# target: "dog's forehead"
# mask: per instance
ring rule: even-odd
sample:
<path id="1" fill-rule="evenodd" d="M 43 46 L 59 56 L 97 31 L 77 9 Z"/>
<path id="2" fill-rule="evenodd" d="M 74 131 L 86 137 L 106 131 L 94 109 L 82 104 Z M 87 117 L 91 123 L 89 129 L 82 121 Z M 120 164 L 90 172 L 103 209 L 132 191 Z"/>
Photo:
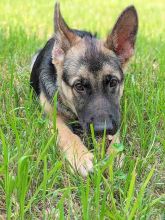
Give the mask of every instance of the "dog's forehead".
<path id="1" fill-rule="evenodd" d="M 87 37 L 82 40 L 70 50 L 68 54 L 67 53 L 66 61 L 64 64 L 64 69 L 66 70 L 69 75 L 70 80 L 73 81 L 80 77 L 81 77 L 89 79 L 100 78 L 104 75 L 108 75 L 111 74 L 119 78 L 122 78 L 121 74 L 122 74 L 120 63 L 114 52 L 104 47 L 103 42 L 94 38 L 91 38 Z"/>

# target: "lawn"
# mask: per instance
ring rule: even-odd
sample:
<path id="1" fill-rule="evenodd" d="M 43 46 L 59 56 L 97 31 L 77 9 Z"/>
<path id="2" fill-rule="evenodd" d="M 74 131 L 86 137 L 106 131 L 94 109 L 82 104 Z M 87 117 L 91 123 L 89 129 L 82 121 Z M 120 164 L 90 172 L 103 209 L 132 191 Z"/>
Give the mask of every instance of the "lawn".
<path id="1" fill-rule="evenodd" d="M 56 140 L 56 133 L 48 131 L 48 118 L 43 117 L 43 112 L 39 105 L 38 101 L 33 99 L 29 88 L 30 64 L 31 58 L 35 51 L 40 48 L 53 33 L 53 20 L 54 0 L 0 0 L 0 6 L 0 219 L 92 219 L 112 219 L 116 220 L 147 219 L 165 219 L 165 116 L 165 4 L 164 0 L 129 1 L 111 0 L 93 1 L 81 0 L 61 0 L 61 10 L 70 27 L 89 30 L 93 32 L 97 32 L 99 37 L 105 38 L 107 33 L 112 27 L 119 13 L 127 6 L 133 3 L 137 9 L 139 16 L 139 29 L 136 47 L 136 53 L 127 71 L 124 94 L 122 101 L 121 143 L 117 149 L 119 155 L 122 150 L 125 154 L 123 166 L 119 167 L 116 162 L 116 151 L 108 158 L 100 157 L 98 146 L 94 139 L 95 153 L 95 160 L 94 173 L 85 180 L 77 174 L 71 172 L 68 164 L 59 153 Z"/>

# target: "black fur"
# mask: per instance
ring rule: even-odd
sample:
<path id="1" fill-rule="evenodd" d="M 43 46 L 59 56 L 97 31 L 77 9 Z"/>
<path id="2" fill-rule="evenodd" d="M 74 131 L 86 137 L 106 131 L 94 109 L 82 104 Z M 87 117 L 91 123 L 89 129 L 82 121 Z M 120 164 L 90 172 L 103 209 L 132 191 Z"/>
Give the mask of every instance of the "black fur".
<path id="1" fill-rule="evenodd" d="M 104 55 L 104 54 L 100 52 L 99 48 L 97 48 L 96 41 L 96 39 L 94 39 L 91 37 L 85 37 L 85 39 L 87 47 L 84 57 L 83 57 L 80 59 L 83 65 L 87 65 L 89 72 L 95 73 L 96 72 L 102 69 L 104 63 L 109 61 L 109 58 Z"/>
<path id="2" fill-rule="evenodd" d="M 52 60 L 51 55 L 54 43 L 54 38 L 51 38 L 46 44 L 43 49 L 42 48 L 38 55 L 33 66 L 30 79 L 30 84 L 38 96 L 40 95 L 41 87 L 43 88 L 46 93 L 48 99 L 50 99 L 51 98 L 47 91 L 47 90 L 45 87 L 46 80 L 42 81 L 44 75 L 47 79 L 49 83 L 53 83 L 55 85 L 52 87 L 56 87 L 56 71 L 53 64 L 52 65 Z"/>

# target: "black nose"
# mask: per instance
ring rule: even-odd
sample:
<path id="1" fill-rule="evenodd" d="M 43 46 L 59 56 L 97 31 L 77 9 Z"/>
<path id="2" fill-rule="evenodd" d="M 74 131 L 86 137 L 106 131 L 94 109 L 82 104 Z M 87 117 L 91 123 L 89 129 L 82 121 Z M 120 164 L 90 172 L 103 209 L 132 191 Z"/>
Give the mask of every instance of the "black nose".
<path id="1" fill-rule="evenodd" d="M 117 131 L 116 125 L 115 122 L 111 122 L 113 121 L 109 122 L 107 123 L 109 124 L 103 123 L 97 123 L 92 126 L 94 126 L 95 134 L 96 135 L 101 135 L 103 134 L 105 129 L 106 129 L 106 134 L 114 135 Z"/>
<path id="2" fill-rule="evenodd" d="M 118 127 L 117 129 L 117 125 L 115 121 L 110 117 L 111 118 L 106 119 L 108 120 L 104 120 L 97 118 L 92 118 L 92 121 L 91 119 L 90 123 L 87 124 L 88 129 L 90 129 L 90 124 L 92 124 L 94 128 L 95 134 L 96 136 L 101 135 L 105 134 L 104 133 L 105 128 L 106 130 L 106 134 L 112 135 L 116 134 Z"/>

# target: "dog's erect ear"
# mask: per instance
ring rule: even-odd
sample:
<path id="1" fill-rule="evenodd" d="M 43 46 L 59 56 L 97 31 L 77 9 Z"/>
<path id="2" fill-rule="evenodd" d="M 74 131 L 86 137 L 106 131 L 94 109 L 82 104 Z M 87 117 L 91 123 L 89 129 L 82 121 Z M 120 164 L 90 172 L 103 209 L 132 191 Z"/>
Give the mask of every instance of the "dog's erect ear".
<path id="1" fill-rule="evenodd" d="M 67 50 L 69 46 L 70 47 L 73 46 L 79 39 L 79 38 L 68 26 L 64 20 L 61 14 L 60 9 L 60 4 L 58 3 L 55 4 L 54 21 L 54 23 L 55 35 L 56 33 L 58 37 L 61 42 L 63 48 L 61 49 Z"/>
<path id="2" fill-rule="evenodd" d="M 111 33 L 109 34 L 105 43 L 105 46 L 109 49 L 114 51 L 119 58 L 123 66 L 125 64 L 134 53 L 134 47 L 136 39 L 136 36 L 138 28 L 138 18 L 136 10 L 133 5 L 124 10 L 118 19 Z"/>
<path id="3" fill-rule="evenodd" d="M 69 49 L 80 40 L 80 36 L 79 38 L 68 26 L 64 20 L 62 16 L 60 11 L 60 7 L 59 3 L 56 3 L 55 5 L 54 18 L 55 39 L 54 47 L 52 53 L 52 61 L 55 65 L 62 64 L 65 54 L 67 51 Z"/>

